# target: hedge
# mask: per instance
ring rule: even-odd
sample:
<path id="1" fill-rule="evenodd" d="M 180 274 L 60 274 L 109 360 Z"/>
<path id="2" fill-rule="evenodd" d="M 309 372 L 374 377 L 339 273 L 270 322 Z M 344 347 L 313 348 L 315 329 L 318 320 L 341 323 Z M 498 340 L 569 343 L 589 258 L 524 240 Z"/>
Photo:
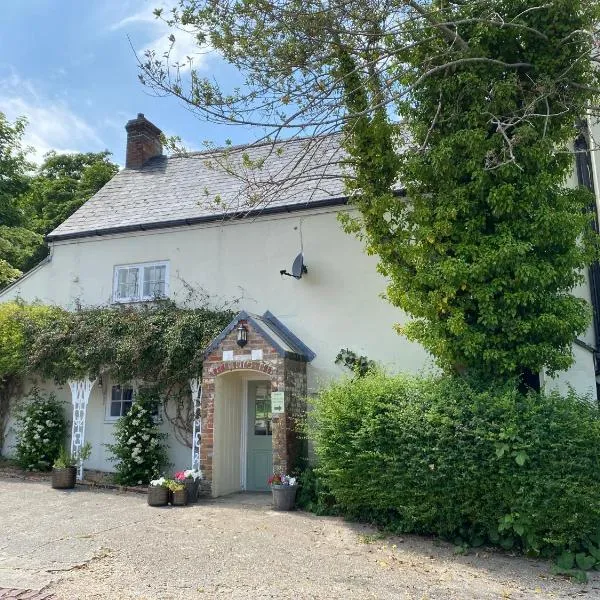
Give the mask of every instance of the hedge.
<path id="1" fill-rule="evenodd" d="M 478 545 L 488 542 L 545 556 L 566 555 L 565 569 L 579 553 L 588 557 L 588 569 L 596 552 L 600 560 L 600 413 L 596 405 L 572 392 L 564 396 L 554 393 L 522 395 L 513 384 L 485 389 L 461 379 L 385 375 L 373 372 L 366 377 L 335 383 L 320 393 L 315 400 L 309 427 L 318 459 L 318 477 L 334 497 L 338 510 L 349 517 L 365 519 L 397 531 L 439 535 L 463 544 Z"/>

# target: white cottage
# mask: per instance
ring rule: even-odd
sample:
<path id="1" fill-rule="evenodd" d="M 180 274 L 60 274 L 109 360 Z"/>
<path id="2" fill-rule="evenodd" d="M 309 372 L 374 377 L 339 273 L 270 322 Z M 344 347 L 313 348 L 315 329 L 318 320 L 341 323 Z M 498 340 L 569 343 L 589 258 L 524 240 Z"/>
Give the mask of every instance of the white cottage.
<path id="1" fill-rule="evenodd" d="M 20 299 L 65 307 L 153 301 L 157 293 L 181 302 L 191 287 L 223 300 L 236 300 L 242 312 L 207 350 L 203 379 L 190 381 L 194 397 L 202 404 L 200 462 L 210 481 L 213 495 L 266 488 L 266 476 L 274 466 L 284 470 L 295 454 L 295 440 L 286 438 L 288 411 L 302 410 L 305 398 L 327 381 L 340 376 L 344 370 L 333 362 L 340 349 L 347 347 L 392 369 L 416 372 L 432 364 L 424 349 L 396 335 L 393 325 L 407 318 L 380 297 L 387 284 L 376 270 L 376 258 L 366 255 L 358 239 L 343 232 L 337 218 L 338 212 L 353 210 L 346 204 L 337 159 L 340 151 L 335 137 L 325 138 L 308 158 L 302 140 L 253 148 L 252 161 L 266 158 L 271 180 L 288 179 L 294 184 L 282 187 L 266 207 L 248 208 L 253 186 L 217 163 L 242 157 L 245 149 L 229 149 L 226 160 L 216 151 L 169 157 L 163 156 L 159 129 L 141 114 L 127 124 L 127 167 L 49 236 L 50 256 L 0 295 L 0 302 Z M 105 444 L 111 442 L 114 422 L 131 407 L 135 382 L 103 380 L 99 383 L 74 382 L 70 388 L 57 389 L 50 383 L 42 384 L 74 407 L 75 444 L 84 436 L 94 448 L 85 468 L 103 471 L 112 470 Z M 551 380 L 541 373 L 542 384 L 564 389 L 567 385 L 596 397 L 595 355 L 600 339 L 599 318 L 573 348 L 576 360 L 571 370 Z M 580 137 L 572 184 L 592 185 L 599 181 L 600 159 L 589 151 L 587 138 Z M 586 284 L 576 291 L 598 308 L 600 276 L 594 266 Z M 191 450 L 169 437 L 171 461 L 182 468 L 190 464 Z M 281 413 L 271 414 L 270 394 L 283 391 Z M 235 336 L 240 321 L 247 330 L 248 344 L 240 349 Z M 289 168 L 304 172 L 308 163 L 312 176 L 289 177 Z M 293 261 L 301 253 L 304 261 L 293 271 Z M 3 452 L 10 453 L 11 435 Z"/>

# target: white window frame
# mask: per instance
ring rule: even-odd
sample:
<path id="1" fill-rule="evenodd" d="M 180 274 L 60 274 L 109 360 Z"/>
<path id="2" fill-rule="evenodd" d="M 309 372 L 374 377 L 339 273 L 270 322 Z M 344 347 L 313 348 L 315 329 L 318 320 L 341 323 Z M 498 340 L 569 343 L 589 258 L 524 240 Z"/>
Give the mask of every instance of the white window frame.
<path id="1" fill-rule="evenodd" d="M 143 296 L 144 286 L 144 276 L 145 268 L 150 267 L 165 267 L 165 287 L 164 294 L 161 298 L 169 298 L 169 283 L 170 269 L 169 260 L 164 261 L 156 261 L 140 263 L 115 265 L 113 272 L 113 303 L 125 303 L 146 302 L 156 300 L 157 296 Z M 138 269 L 138 287 L 139 297 L 118 298 L 118 281 L 119 271 L 123 269 Z"/>
<path id="2" fill-rule="evenodd" d="M 133 390 L 132 397 L 132 406 L 135 401 L 135 399 L 137 388 L 135 384 L 130 382 L 126 383 L 110 382 L 109 383 L 106 395 L 106 399 L 105 418 L 105 422 L 115 423 L 121 416 L 111 416 L 112 398 L 112 391 L 113 387 L 120 386 L 123 388 L 129 388 Z M 121 399 L 121 404 L 123 401 Z"/>
<path id="3" fill-rule="evenodd" d="M 114 424 L 121 417 L 111 416 L 112 394 L 112 388 L 116 386 L 120 386 L 123 388 L 130 388 L 133 390 L 132 399 L 132 406 L 135 404 L 139 389 L 145 386 L 143 382 L 137 380 L 123 383 L 109 381 L 105 395 L 105 413 L 104 417 L 105 423 Z M 162 403 L 159 403 L 157 413 L 154 419 L 155 424 L 159 424 L 163 423 L 163 412 Z"/>

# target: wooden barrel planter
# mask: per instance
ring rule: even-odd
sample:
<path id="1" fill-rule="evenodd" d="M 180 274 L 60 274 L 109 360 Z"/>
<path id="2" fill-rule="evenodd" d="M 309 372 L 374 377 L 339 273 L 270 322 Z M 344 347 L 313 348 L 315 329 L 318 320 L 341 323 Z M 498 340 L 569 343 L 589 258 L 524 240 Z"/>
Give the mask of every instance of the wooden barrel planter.
<path id="1" fill-rule="evenodd" d="M 181 490 L 172 491 L 172 506 L 184 506 L 188 504 L 188 493 L 185 487 Z"/>
<path id="2" fill-rule="evenodd" d="M 161 486 L 150 486 L 148 489 L 148 505 L 157 507 L 160 506 L 167 506 L 169 499 L 169 492 L 168 488 Z"/>
<path id="3" fill-rule="evenodd" d="M 55 489 L 72 489 L 75 487 L 76 475 L 76 469 L 75 465 L 70 467 L 62 468 L 53 468 L 51 482 L 51 487 Z"/>

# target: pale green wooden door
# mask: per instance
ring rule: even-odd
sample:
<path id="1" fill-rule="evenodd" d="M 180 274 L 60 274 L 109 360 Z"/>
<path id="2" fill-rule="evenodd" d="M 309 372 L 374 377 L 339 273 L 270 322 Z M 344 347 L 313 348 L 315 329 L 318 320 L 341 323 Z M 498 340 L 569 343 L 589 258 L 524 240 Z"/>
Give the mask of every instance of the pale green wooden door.
<path id="1" fill-rule="evenodd" d="M 272 435 L 271 414 L 270 381 L 249 381 L 248 386 L 248 424 L 247 447 L 247 482 L 246 489 L 250 491 L 269 491 L 268 479 L 272 473 Z"/>

